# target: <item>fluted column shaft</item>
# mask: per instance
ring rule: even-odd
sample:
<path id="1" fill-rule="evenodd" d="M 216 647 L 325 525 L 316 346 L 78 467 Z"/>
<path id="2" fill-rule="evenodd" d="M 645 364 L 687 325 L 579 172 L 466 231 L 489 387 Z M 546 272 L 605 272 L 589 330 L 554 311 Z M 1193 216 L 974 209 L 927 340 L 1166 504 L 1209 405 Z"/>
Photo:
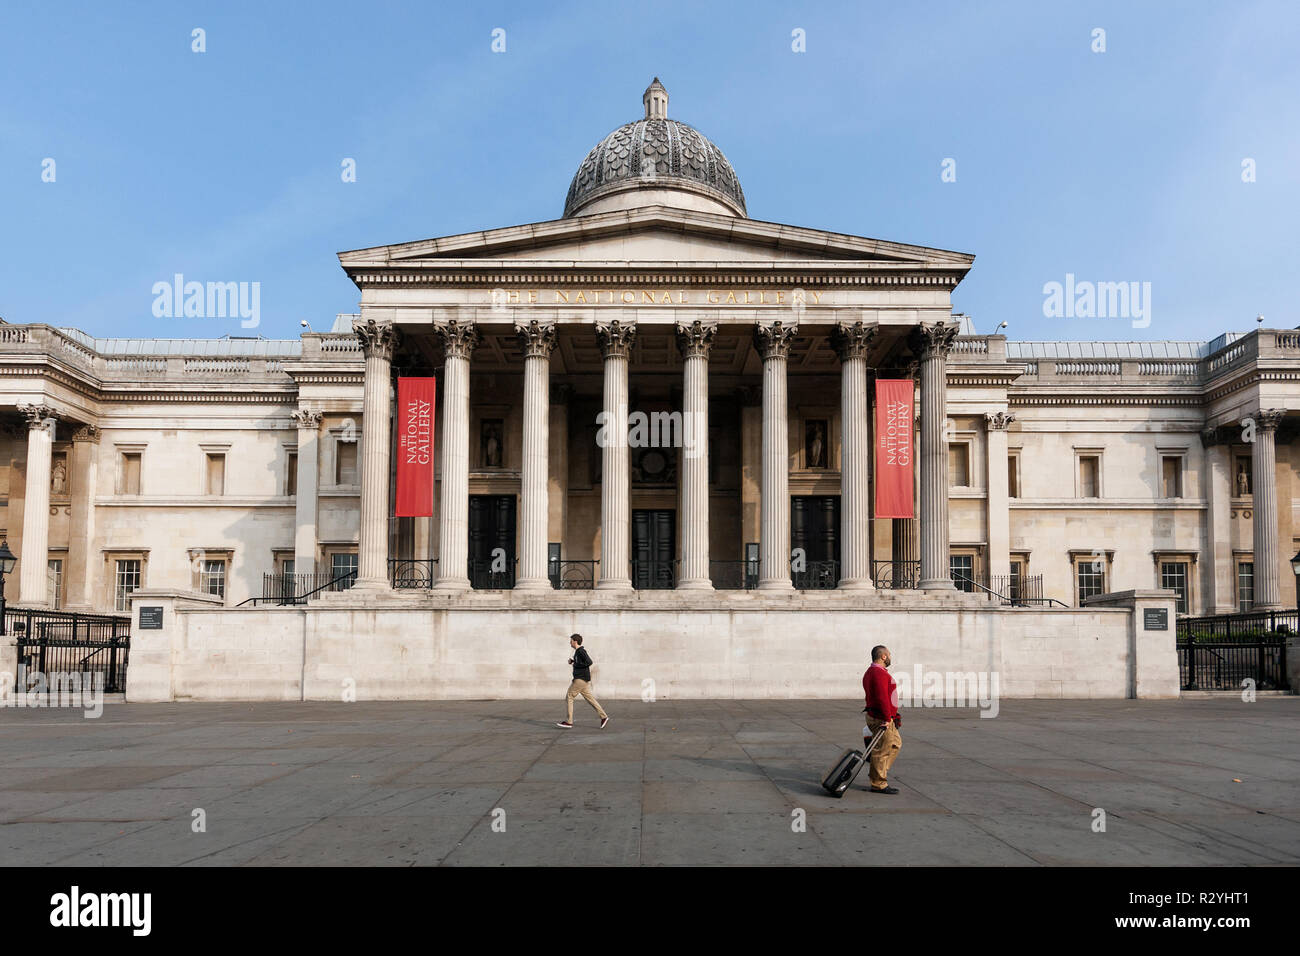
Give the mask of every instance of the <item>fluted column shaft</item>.
<path id="1" fill-rule="evenodd" d="M 444 345 L 444 366 L 441 482 L 438 571 L 435 587 L 444 590 L 467 590 L 470 586 L 468 571 L 469 455 L 469 379 L 471 354 L 481 338 L 477 327 L 452 320 L 436 327 Z"/>
<path id="2" fill-rule="evenodd" d="M 1278 546 L 1278 515 L 1275 473 L 1275 435 L 1277 427 L 1285 413 L 1283 409 L 1260 409 L 1254 416 L 1256 424 L 1252 454 L 1254 607 L 1262 609 L 1277 608 L 1281 606 L 1278 572 L 1279 561 Z"/>
<path id="3" fill-rule="evenodd" d="M 634 324 L 616 320 L 597 324 L 596 332 L 604 360 L 603 406 L 598 434 L 602 443 L 601 516 L 601 562 L 598 589 L 628 589 L 632 586 L 629 574 L 630 550 L 630 495 L 628 439 L 628 361 L 636 330 Z"/>
<path id="4" fill-rule="evenodd" d="M 550 356 L 556 341 L 555 324 L 533 320 L 515 327 L 525 354 L 523 416 L 519 578 L 515 588 L 529 590 L 549 590 L 551 586 L 547 571 L 547 556 L 549 501 L 549 431 L 550 417 L 549 398 Z"/>
<path id="5" fill-rule="evenodd" d="M 857 322 L 838 324 L 832 334 L 832 342 L 841 361 L 841 569 L 838 587 L 846 589 L 873 589 L 870 562 L 870 462 L 871 436 L 866 363 L 868 350 L 877 328 Z"/>
<path id="6" fill-rule="evenodd" d="M 988 568 L 991 580 L 1006 579 L 1010 577 L 1009 526 L 1008 441 L 1008 429 L 1015 415 L 1005 412 L 985 414 L 987 471 L 986 483 L 987 501 L 987 514 Z"/>
<path id="7" fill-rule="evenodd" d="M 391 364 L 393 352 L 398 340 L 398 333 L 391 323 L 381 323 L 371 319 L 353 327 L 365 355 L 363 398 L 361 484 L 357 587 L 366 590 L 389 590 L 387 563 L 390 475 L 391 403 Z"/>
<path id="8" fill-rule="evenodd" d="M 43 405 L 22 405 L 18 408 L 28 419 L 28 439 L 25 499 L 22 536 L 22 552 L 19 556 L 19 603 L 25 606 L 44 607 L 49 605 L 48 580 L 49 514 L 53 433 L 55 425 L 52 409 Z"/>
<path id="9" fill-rule="evenodd" d="M 295 574 L 310 574 L 315 572 L 317 545 L 319 428 L 323 413 L 304 408 L 293 413 L 298 435 L 297 454 L 297 480 L 295 490 L 295 534 L 294 567 Z"/>
<path id="10" fill-rule="evenodd" d="M 768 590 L 792 589 L 790 565 L 790 510 L 788 476 L 789 458 L 788 441 L 787 363 L 789 350 L 797 331 L 797 325 L 776 321 L 758 324 L 755 331 L 755 345 L 763 361 L 762 424 L 762 477 L 760 507 L 760 563 L 758 588 Z"/>
<path id="11" fill-rule="evenodd" d="M 712 589 L 709 560 L 708 409 L 708 358 L 717 324 L 698 321 L 676 325 L 677 342 L 684 361 L 683 384 L 683 433 L 684 441 L 681 489 L 681 538 L 677 587 L 684 589 Z"/>
<path id="12" fill-rule="evenodd" d="M 914 341 L 920 360 L 921 422 L 921 477 L 920 528 L 921 590 L 953 590 L 949 558 L 948 487 L 947 449 L 945 438 L 946 404 L 946 358 L 956 336 L 957 326 L 939 322 L 917 329 Z"/>

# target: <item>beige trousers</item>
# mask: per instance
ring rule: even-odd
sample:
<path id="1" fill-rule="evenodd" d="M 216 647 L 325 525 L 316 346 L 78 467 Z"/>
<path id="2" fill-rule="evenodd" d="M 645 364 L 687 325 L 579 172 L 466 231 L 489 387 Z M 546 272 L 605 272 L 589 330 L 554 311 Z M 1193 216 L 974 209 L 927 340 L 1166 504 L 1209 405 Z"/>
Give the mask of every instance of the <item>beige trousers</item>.
<path id="1" fill-rule="evenodd" d="M 867 723 L 873 734 L 873 743 L 875 735 L 883 733 L 883 739 L 877 744 L 870 757 L 869 764 L 869 773 L 870 785 L 877 790 L 888 786 L 887 775 L 901 747 L 901 734 L 892 721 L 884 722 L 871 718 Z"/>
<path id="2" fill-rule="evenodd" d="M 573 718 L 573 706 L 576 698 L 581 695 L 595 710 L 600 718 L 604 719 L 607 715 L 591 691 L 591 682 L 574 678 L 567 692 L 566 702 L 567 710 L 567 721 L 572 724 Z"/>

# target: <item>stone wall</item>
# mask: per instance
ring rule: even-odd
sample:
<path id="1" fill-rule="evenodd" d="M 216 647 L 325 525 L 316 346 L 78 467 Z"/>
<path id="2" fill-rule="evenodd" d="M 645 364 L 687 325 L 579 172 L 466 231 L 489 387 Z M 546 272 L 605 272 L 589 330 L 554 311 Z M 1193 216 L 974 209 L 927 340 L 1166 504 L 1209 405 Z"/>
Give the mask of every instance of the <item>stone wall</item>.
<path id="1" fill-rule="evenodd" d="M 332 700 L 353 689 L 357 699 L 559 698 L 569 682 L 567 635 L 581 631 L 596 663 L 593 675 L 598 695 L 611 699 L 640 697 L 649 689 L 656 698 L 853 698 L 861 694 L 861 678 L 874 643 L 890 645 L 896 674 L 963 672 L 996 676 L 1002 697 L 1090 698 L 1177 697 L 1178 685 L 1173 629 L 1135 644 L 1133 601 L 1118 595 L 1114 606 L 1051 610 L 980 607 L 967 599 L 963 606 L 911 608 L 877 598 L 880 606 L 865 610 L 834 599 L 817 606 L 767 606 L 759 600 L 709 596 L 700 607 L 673 606 L 672 592 L 639 592 L 664 595 L 660 604 L 635 599 L 626 607 L 599 606 L 599 598 L 524 608 L 502 599 L 469 602 L 471 606 L 358 606 L 315 604 L 305 608 L 228 609 L 190 603 L 181 597 L 143 591 L 134 604 L 166 605 L 163 630 L 134 631 L 127 696 L 131 700 Z M 1142 600 L 1167 605 L 1172 623 L 1172 592 L 1145 593 Z"/>

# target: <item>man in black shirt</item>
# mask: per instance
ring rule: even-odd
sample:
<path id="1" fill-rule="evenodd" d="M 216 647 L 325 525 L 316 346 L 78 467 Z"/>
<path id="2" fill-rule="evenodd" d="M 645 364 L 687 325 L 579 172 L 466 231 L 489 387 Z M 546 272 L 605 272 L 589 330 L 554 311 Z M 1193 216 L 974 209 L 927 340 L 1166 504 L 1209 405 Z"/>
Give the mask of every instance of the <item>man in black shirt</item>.
<path id="1" fill-rule="evenodd" d="M 566 703 L 567 709 L 567 720 L 557 723 L 558 727 L 568 729 L 572 728 L 574 700 L 580 695 L 595 709 L 600 719 L 600 727 L 604 728 L 610 719 L 591 691 L 591 676 L 590 669 L 592 661 L 588 653 L 582 646 L 583 637 L 576 633 L 570 636 L 570 645 L 575 655 L 567 662 L 573 666 L 573 679 L 567 693 Z"/>

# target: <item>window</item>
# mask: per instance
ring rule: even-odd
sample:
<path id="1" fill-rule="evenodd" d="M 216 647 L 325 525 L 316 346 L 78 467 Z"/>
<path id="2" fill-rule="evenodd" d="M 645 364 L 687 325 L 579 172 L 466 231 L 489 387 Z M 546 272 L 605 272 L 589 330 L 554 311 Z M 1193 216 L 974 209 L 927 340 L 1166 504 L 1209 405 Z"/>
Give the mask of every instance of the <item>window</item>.
<path id="1" fill-rule="evenodd" d="M 969 592 L 974 592 L 974 567 L 975 559 L 973 554 L 950 554 L 950 575 L 957 590 Z"/>
<path id="2" fill-rule="evenodd" d="M 120 457 L 119 466 L 119 482 L 118 493 L 122 495 L 139 495 L 141 491 L 141 462 L 142 454 L 138 452 L 123 452 Z"/>
<path id="3" fill-rule="evenodd" d="M 1008 496 L 1011 498 L 1020 498 L 1019 470 L 1019 453 L 1008 453 Z"/>
<path id="4" fill-rule="evenodd" d="M 200 575 L 199 588 L 200 592 L 224 598 L 226 589 L 226 561 L 222 559 L 204 559 Z"/>
<path id="5" fill-rule="evenodd" d="M 1237 596 L 1238 612 L 1250 611 L 1253 606 L 1253 560 L 1238 561 L 1237 568 Z"/>
<path id="6" fill-rule="evenodd" d="M 224 494 L 225 464 L 226 457 L 224 453 L 206 453 L 205 495 L 219 496 Z"/>
<path id="7" fill-rule="evenodd" d="M 949 453 L 948 457 L 949 473 L 949 487 L 968 487 L 970 483 L 969 460 L 969 443 L 963 442 L 953 442 L 948 445 Z"/>
<path id="8" fill-rule="evenodd" d="M 336 445 L 336 456 L 335 485 L 350 486 L 357 484 L 357 456 L 358 446 L 356 442 L 338 441 Z"/>
<path id="9" fill-rule="evenodd" d="M 296 491 L 298 467 L 298 454 L 295 450 L 287 453 L 286 465 L 285 486 L 284 494 L 287 496 L 296 496 Z"/>
<path id="10" fill-rule="evenodd" d="M 1161 456 L 1161 496 L 1165 498 L 1182 498 L 1182 456 Z"/>
<path id="11" fill-rule="evenodd" d="M 1160 587 L 1174 590 L 1177 594 L 1176 609 L 1177 613 L 1187 614 L 1189 607 L 1189 597 L 1188 584 L 1189 580 L 1188 563 L 1184 561 L 1161 561 L 1160 566 Z"/>
<path id="12" fill-rule="evenodd" d="M 1107 556 L 1100 554 L 1089 554 L 1076 557 L 1075 562 L 1076 590 L 1076 604 L 1081 607 L 1087 597 L 1106 593 L 1106 566 L 1108 562 Z"/>
<path id="13" fill-rule="evenodd" d="M 48 597 L 51 609 L 60 609 L 63 605 L 62 595 L 63 577 L 63 559 L 48 559 Z"/>
<path id="14" fill-rule="evenodd" d="M 1014 603 L 1021 603 L 1025 597 L 1025 570 L 1027 562 L 1024 558 L 1013 557 L 1010 561 L 1010 573 L 1006 595 Z"/>
<path id="15" fill-rule="evenodd" d="M 358 555 L 354 552 L 336 552 L 331 555 L 331 580 L 335 581 L 345 575 L 351 575 L 344 580 L 334 584 L 330 589 L 337 590 L 350 588 L 355 581 L 355 577 L 358 567 Z"/>
<path id="16" fill-rule="evenodd" d="M 1083 455 L 1078 458 L 1078 497 L 1087 498 L 1095 498 L 1100 497 L 1100 457 L 1095 455 Z"/>
<path id="17" fill-rule="evenodd" d="M 141 559 L 120 559 L 116 561 L 114 585 L 114 606 L 116 611 L 125 611 L 129 609 L 129 596 L 135 590 L 141 587 Z"/>

